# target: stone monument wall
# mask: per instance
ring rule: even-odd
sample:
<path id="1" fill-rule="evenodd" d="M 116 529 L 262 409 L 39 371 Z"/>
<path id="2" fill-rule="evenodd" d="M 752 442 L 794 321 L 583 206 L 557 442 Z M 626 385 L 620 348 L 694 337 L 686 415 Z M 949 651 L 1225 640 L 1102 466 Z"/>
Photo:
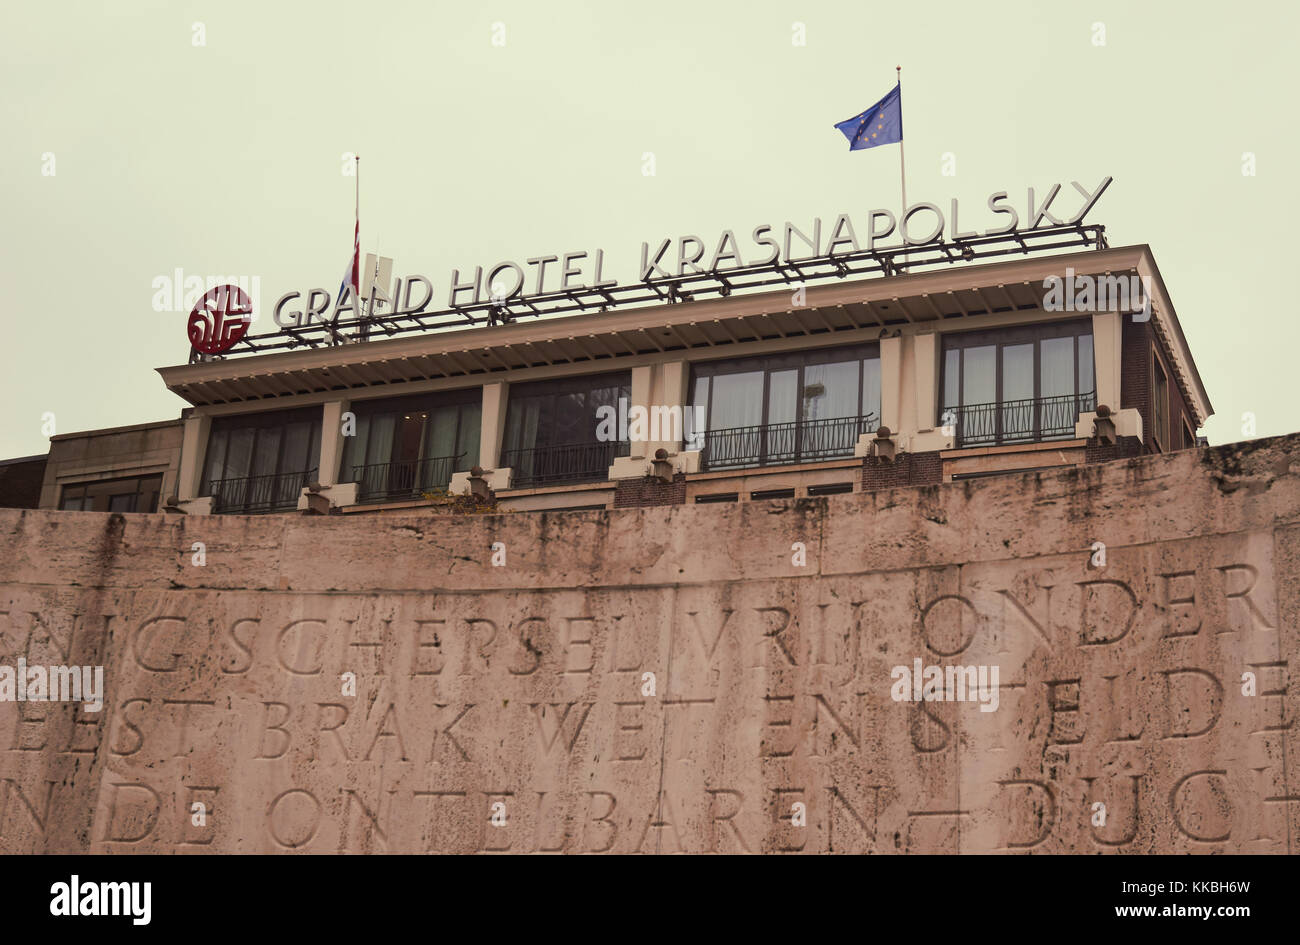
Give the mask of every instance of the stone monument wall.
<path id="1" fill-rule="evenodd" d="M 455 516 L 184 516 L 0 510 L 0 664 L 13 668 L 0 705 L 0 852 L 1058 852 L 1292 852 L 1300 838 L 1300 745 L 1295 736 L 1300 588 L 1300 435 L 1073 469 L 817 499 L 585 512 Z M 27 667 L 102 667 L 102 705 L 17 699 L 19 660 Z"/>

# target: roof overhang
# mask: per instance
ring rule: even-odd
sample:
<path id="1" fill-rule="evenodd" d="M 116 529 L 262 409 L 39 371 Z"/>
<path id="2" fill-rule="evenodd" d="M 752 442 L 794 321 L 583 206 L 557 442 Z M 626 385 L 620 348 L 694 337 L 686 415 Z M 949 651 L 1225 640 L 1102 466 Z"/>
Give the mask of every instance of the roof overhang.
<path id="1" fill-rule="evenodd" d="M 727 356 L 728 350 L 754 341 L 802 346 L 906 326 L 913 330 L 951 330 L 983 315 L 1040 311 L 1046 278 L 1070 267 L 1078 274 L 1145 274 L 1156 291 L 1155 317 L 1201 424 L 1212 411 L 1148 246 L 1140 245 L 979 265 L 955 264 L 951 269 L 806 287 L 795 305 L 797 282 L 782 290 L 511 323 L 197 363 L 157 369 L 168 388 L 196 407 L 246 403 L 330 392 L 354 392 L 388 385 L 434 381 L 479 383 L 533 368 L 567 367 L 576 373 L 609 370 L 628 363 L 678 352 L 691 359 Z"/>

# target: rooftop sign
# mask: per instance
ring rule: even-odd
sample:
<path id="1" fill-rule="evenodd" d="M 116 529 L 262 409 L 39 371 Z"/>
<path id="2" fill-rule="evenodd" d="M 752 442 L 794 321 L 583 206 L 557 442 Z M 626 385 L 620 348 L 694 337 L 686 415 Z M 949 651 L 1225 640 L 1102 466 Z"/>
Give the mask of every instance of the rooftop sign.
<path id="1" fill-rule="evenodd" d="M 818 217 L 802 229 L 787 221 L 780 229 L 766 223 L 754 227 L 744 243 L 729 229 L 708 242 L 694 234 L 641 243 L 635 280 L 624 282 L 609 277 L 605 250 L 575 251 L 454 270 L 441 286 L 421 274 L 374 282 L 362 299 L 344 287 L 337 298 L 323 288 L 289 292 L 279 298 L 272 312 L 278 331 L 243 338 L 239 351 L 261 351 L 294 347 L 353 343 L 407 332 L 508 323 L 520 317 L 579 311 L 603 311 L 622 305 L 681 302 L 712 295 L 728 296 L 734 290 L 871 274 L 888 276 L 931 266 L 990 257 L 1067 248 L 1105 248 L 1104 228 L 1082 222 L 1113 180 L 1108 176 L 1091 189 L 1072 181 L 1073 195 L 1056 184 L 1043 194 L 1029 187 L 1023 203 L 1013 202 L 1005 190 L 987 196 L 983 230 L 965 230 L 957 198 L 944 207 L 927 202 L 909 204 L 900 219 L 890 209 L 873 209 L 857 224 L 844 212 L 828 224 Z M 440 293 L 443 307 L 431 309 Z"/>

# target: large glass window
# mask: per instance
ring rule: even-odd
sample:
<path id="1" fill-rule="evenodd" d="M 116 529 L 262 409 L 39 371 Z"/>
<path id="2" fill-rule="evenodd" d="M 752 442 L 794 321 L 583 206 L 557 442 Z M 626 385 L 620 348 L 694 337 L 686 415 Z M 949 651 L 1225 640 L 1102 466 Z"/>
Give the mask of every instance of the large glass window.
<path id="1" fill-rule="evenodd" d="M 317 478 L 322 407 L 309 407 L 296 410 L 213 419 L 208 444 L 201 495 L 213 497 L 213 512 L 250 513 L 296 509 L 301 490 Z"/>
<path id="2" fill-rule="evenodd" d="M 705 468 L 718 469 L 805 462 L 852 456 L 859 435 L 879 427 L 881 371 L 877 344 L 868 345 L 699 364 L 693 367 L 691 403 L 703 409 L 706 429 L 697 432 L 688 425 L 691 447 L 702 450 Z"/>
<path id="3" fill-rule="evenodd" d="M 354 403 L 350 408 L 357 418 L 355 435 L 345 437 L 340 474 L 341 480 L 358 482 L 362 501 L 412 497 L 447 487 L 453 473 L 468 470 L 478 463 L 481 422 L 481 388 L 460 391 Z"/>
<path id="4" fill-rule="evenodd" d="M 123 478 L 65 485 L 61 489 L 59 509 L 74 510 L 120 512 L 153 512 L 157 510 L 161 487 L 162 475 Z"/>
<path id="5" fill-rule="evenodd" d="M 625 401 L 624 411 L 630 407 L 630 372 L 620 372 L 514 385 L 509 389 L 507 415 L 501 466 L 512 469 L 515 486 L 605 480 L 615 457 L 628 455 L 629 444 L 619 419 L 619 400 Z M 613 408 L 614 423 L 600 423 L 610 413 L 600 408 Z"/>
<path id="6" fill-rule="evenodd" d="M 959 446 L 1006 444 L 1073 437 L 1079 414 L 1096 408 L 1091 323 L 1079 321 L 950 334 L 943 337 L 943 398 L 939 421 L 942 426 L 954 426 Z"/>

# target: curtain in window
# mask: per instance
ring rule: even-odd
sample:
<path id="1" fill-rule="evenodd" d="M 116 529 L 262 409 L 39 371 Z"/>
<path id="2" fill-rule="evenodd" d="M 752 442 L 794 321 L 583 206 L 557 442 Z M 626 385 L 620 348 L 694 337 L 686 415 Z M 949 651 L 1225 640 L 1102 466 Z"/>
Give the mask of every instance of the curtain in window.
<path id="1" fill-rule="evenodd" d="M 863 383 L 862 388 L 861 415 L 865 417 L 870 416 L 874 419 L 867 421 L 867 430 L 878 428 L 881 421 L 881 367 L 879 358 L 870 358 L 863 361 Z"/>
<path id="2" fill-rule="evenodd" d="M 962 375 L 962 403 L 966 406 L 982 404 L 990 404 L 996 402 L 995 345 L 965 348 Z"/>
<path id="3" fill-rule="evenodd" d="M 219 479 L 243 478 L 249 476 L 252 465 L 253 446 L 256 430 L 249 428 L 241 428 L 230 431 L 226 453 L 220 473 Z"/>
<path id="4" fill-rule="evenodd" d="M 764 372 L 719 375 L 713 378 L 714 389 L 711 415 L 708 419 L 709 429 L 713 431 L 758 425 L 762 423 Z"/>
<path id="5" fill-rule="evenodd" d="M 455 454 L 458 422 L 461 408 L 453 406 L 438 408 L 429 412 L 428 416 L 423 455 L 425 459 L 451 456 Z"/>
<path id="6" fill-rule="evenodd" d="M 944 376 L 944 389 L 943 402 L 941 406 L 943 410 L 954 409 L 960 406 L 959 385 L 961 350 L 955 348 L 947 351 L 945 355 Z"/>
<path id="7" fill-rule="evenodd" d="M 768 414 L 767 421 L 769 425 L 791 423 L 798 419 L 799 397 L 797 369 L 772 372 L 768 378 Z"/>
<path id="8" fill-rule="evenodd" d="M 1035 431 L 1034 376 L 1035 345 L 1030 343 L 1015 345 L 1001 347 L 1002 366 L 1001 431 L 1004 441 L 1032 439 Z"/>
<path id="9" fill-rule="evenodd" d="M 455 464 L 455 471 L 466 471 L 479 464 L 481 429 L 481 404 L 469 404 L 461 407 L 459 431 L 456 452 L 460 457 Z"/>
<path id="10" fill-rule="evenodd" d="M 507 448 L 521 450 L 531 449 L 537 446 L 538 432 L 541 425 L 542 403 L 541 398 L 524 398 L 512 404 L 510 434 L 507 440 Z"/>
<path id="11" fill-rule="evenodd" d="M 368 441 L 370 422 L 369 414 L 354 409 L 356 419 L 354 435 L 344 437 L 344 443 L 341 463 L 340 482 L 357 482 L 362 474 L 360 467 L 364 465 Z"/>
<path id="12" fill-rule="evenodd" d="M 294 507 L 305 475 L 315 472 L 319 461 L 321 412 L 318 407 L 296 410 L 214 419 L 205 459 L 204 494 L 214 496 L 217 511 L 264 511 L 278 507 Z M 135 507 L 140 510 L 154 500 L 142 495 Z M 352 438 L 344 442 L 346 451 Z"/>
<path id="13" fill-rule="evenodd" d="M 802 393 L 803 421 L 814 421 L 811 425 L 805 424 L 801 431 L 800 451 L 806 458 L 819 458 L 851 451 L 857 438 L 857 424 L 853 419 L 860 408 L 859 384 L 861 377 L 861 362 L 851 361 L 806 366 L 804 370 L 804 387 Z"/>
<path id="14" fill-rule="evenodd" d="M 549 446 L 574 444 L 593 441 L 596 421 L 593 402 L 596 391 L 560 394 L 554 398 L 552 419 L 550 425 L 542 425 L 539 436 Z"/>
<path id="15" fill-rule="evenodd" d="M 694 378 L 693 387 L 692 408 L 683 419 L 684 439 L 684 448 L 688 450 L 701 450 L 704 445 L 704 434 L 708 428 L 707 410 L 710 380 L 708 376 Z M 701 418 L 701 422 L 697 424 L 696 420 L 697 416 Z"/>
<path id="16" fill-rule="evenodd" d="M 1041 396 L 1045 398 L 1075 393 L 1075 362 L 1074 337 L 1061 338 L 1043 339 L 1041 343 Z"/>
<path id="17" fill-rule="evenodd" d="M 1093 339 L 1091 333 L 1078 336 L 1078 381 L 1079 393 L 1084 394 L 1095 391 Z M 1084 407 L 1091 410 L 1095 405 L 1095 401 Z"/>
<path id="18" fill-rule="evenodd" d="M 513 466 L 516 478 L 525 479 L 533 475 L 534 462 L 536 454 L 530 451 L 537 448 L 539 431 L 542 427 L 543 399 L 535 397 L 513 398 L 509 408 L 509 419 L 506 442 L 506 450 L 514 451 L 505 458 L 505 463 Z"/>
<path id="19" fill-rule="evenodd" d="M 998 419 L 997 408 L 993 406 L 997 397 L 996 374 L 996 346 L 990 345 L 964 349 L 962 368 L 962 435 L 966 442 L 993 442 L 996 436 Z"/>
<path id="20" fill-rule="evenodd" d="M 317 457 L 312 455 L 312 424 L 305 422 L 295 422 L 286 427 L 282 467 L 283 472 L 306 472 L 315 466 Z"/>
<path id="21" fill-rule="evenodd" d="M 758 449 L 748 449 L 757 456 L 759 449 L 769 463 L 793 462 L 796 455 L 796 421 L 799 415 L 799 400 L 798 369 L 771 372 L 768 376 L 768 411 L 766 428 L 755 435 Z"/>
<path id="22" fill-rule="evenodd" d="M 804 372 L 805 379 L 803 396 L 804 420 L 855 417 L 858 411 L 859 362 L 855 360 L 821 365 L 808 365 Z M 822 390 L 817 391 L 818 384 Z"/>
<path id="23" fill-rule="evenodd" d="M 252 467 L 250 475 L 256 477 L 271 475 L 275 473 L 280 457 L 280 451 L 283 432 L 282 428 L 270 428 L 257 431 Z"/>
<path id="24" fill-rule="evenodd" d="M 429 412 L 426 422 L 419 486 L 422 491 L 444 488 L 448 485 L 456 462 L 453 458 L 457 451 L 458 426 L 462 408 L 457 406 L 435 408 Z"/>
<path id="25" fill-rule="evenodd" d="M 227 432 L 223 430 L 215 430 L 210 434 L 206 464 L 206 469 L 203 486 L 204 494 L 208 494 L 208 490 L 212 483 L 222 478 L 228 438 Z"/>
<path id="26" fill-rule="evenodd" d="M 392 463 L 394 442 L 398 413 L 383 413 L 372 416 L 366 450 L 366 466 Z"/>

